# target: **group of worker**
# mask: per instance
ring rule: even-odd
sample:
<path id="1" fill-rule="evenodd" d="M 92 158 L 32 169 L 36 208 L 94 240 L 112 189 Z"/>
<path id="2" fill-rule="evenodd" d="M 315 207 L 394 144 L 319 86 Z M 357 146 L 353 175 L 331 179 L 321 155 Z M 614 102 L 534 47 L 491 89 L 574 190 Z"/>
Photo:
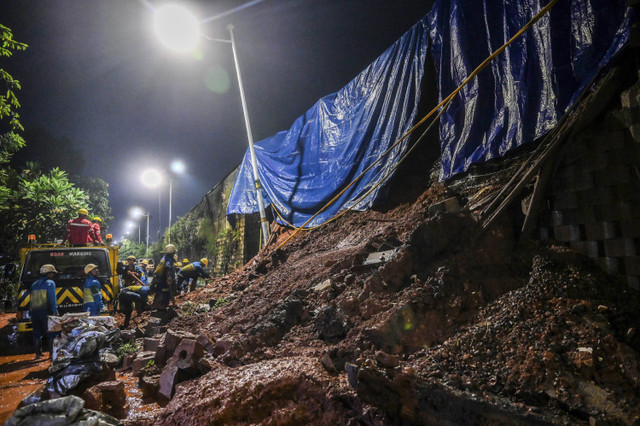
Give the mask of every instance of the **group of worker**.
<path id="1" fill-rule="evenodd" d="M 170 303 L 175 304 L 175 295 L 181 293 L 187 289 L 194 290 L 198 277 L 211 278 L 204 269 L 209 264 L 206 258 L 190 263 L 184 258 L 186 264 L 177 270 L 177 255 L 175 246 L 170 244 L 165 247 L 165 253 L 156 270 L 150 287 L 145 262 L 140 267 L 135 256 L 128 256 L 126 265 L 119 265 L 117 272 L 121 275 L 122 290 L 118 296 L 119 308 L 125 315 L 124 327 L 128 328 L 134 307 L 139 316 L 145 309 L 148 301 L 148 296 L 151 291 L 155 292 L 154 305 L 160 309 L 166 309 Z M 27 291 L 30 296 L 30 316 L 32 320 L 36 360 L 42 356 L 42 338 L 47 335 L 50 352 L 52 347 L 53 337 L 52 333 L 48 333 L 48 315 L 58 315 L 55 276 L 58 272 L 53 264 L 45 264 L 40 267 L 40 278 L 33 283 Z M 85 279 L 83 289 L 83 310 L 93 316 L 98 316 L 103 308 L 99 266 L 90 262 L 84 267 Z M 188 286 L 190 279 L 192 284 Z"/>
<path id="2" fill-rule="evenodd" d="M 63 244 L 68 241 L 70 245 L 75 246 L 98 245 L 103 244 L 101 233 L 101 227 L 102 219 L 96 215 L 89 221 L 89 213 L 87 209 L 79 208 L 77 217 L 68 221 L 65 235 L 63 239 Z"/>

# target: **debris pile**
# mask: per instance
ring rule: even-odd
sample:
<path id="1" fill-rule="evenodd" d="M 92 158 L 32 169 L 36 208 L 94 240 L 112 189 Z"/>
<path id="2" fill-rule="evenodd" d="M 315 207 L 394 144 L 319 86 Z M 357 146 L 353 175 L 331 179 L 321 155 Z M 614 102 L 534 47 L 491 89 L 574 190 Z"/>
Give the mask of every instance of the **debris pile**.
<path id="1" fill-rule="evenodd" d="M 17 409 L 4 425 L 7 426 L 48 425 L 57 425 L 61 426 L 70 425 L 94 425 L 98 426 L 115 425 L 121 425 L 122 423 L 116 419 L 103 413 L 89 409 L 84 408 L 85 403 L 81 398 L 74 396 L 68 396 L 60 398 L 36 403 Z"/>
<path id="2" fill-rule="evenodd" d="M 638 312 L 638 293 L 601 272 L 586 258 L 563 247 L 547 247 L 537 243 L 518 244 L 509 221 L 497 222 L 485 234 L 470 212 L 462 212 L 445 191 L 435 185 L 416 202 L 386 212 L 376 211 L 346 215 L 343 219 L 295 239 L 280 251 L 266 251 L 249 266 L 183 298 L 196 306 L 209 302 L 210 312 L 194 310 L 171 321 L 155 352 L 148 355 L 160 366 L 162 347 L 176 347 L 167 353 L 165 370 L 157 370 L 159 393 L 172 400 L 152 422 L 161 424 L 246 423 L 335 423 L 390 424 L 552 423 L 601 422 L 632 424 L 640 419 Z M 204 333 L 202 349 L 197 346 L 193 329 Z M 201 367 L 198 360 L 206 359 L 207 367 Z M 220 300 L 230 300 L 227 304 L 211 304 Z"/>
<path id="3" fill-rule="evenodd" d="M 77 314 L 66 314 L 61 317 L 49 317 L 49 332 L 61 332 L 55 339 L 53 345 L 52 363 L 49 369 L 50 377 L 47 382 L 46 389 L 52 398 L 67 395 L 80 384 L 92 381 L 97 382 L 107 379 L 115 380 L 114 369 L 118 363 L 118 356 L 110 346 L 120 337 L 120 330 L 114 326 L 114 321 L 112 317 L 98 316 L 90 317 L 88 312 Z"/>

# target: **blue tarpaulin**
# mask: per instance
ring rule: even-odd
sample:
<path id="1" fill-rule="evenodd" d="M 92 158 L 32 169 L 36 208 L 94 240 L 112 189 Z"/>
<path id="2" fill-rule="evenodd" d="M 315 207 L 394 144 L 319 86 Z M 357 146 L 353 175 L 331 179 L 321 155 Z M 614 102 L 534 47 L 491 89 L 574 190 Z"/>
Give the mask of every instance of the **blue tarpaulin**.
<path id="1" fill-rule="evenodd" d="M 538 0 L 437 0 L 431 12 L 366 69 L 340 91 L 321 99 L 287 130 L 255 144 L 259 176 L 265 192 L 265 202 L 273 205 L 289 223 L 300 227 L 401 137 L 415 122 L 429 38 L 438 75 L 438 86 L 441 98 L 453 91 L 484 59 L 501 46 L 549 2 Z M 550 12 L 498 57 L 456 97 L 441 119 L 442 180 L 464 171 L 472 164 L 503 156 L 509 151 L 541 136 L 554 127 L 600 70 L 626 42 L 631 20 L 623 0 L 560 0 Z M 384 195 L 382 185 L 367 195 L 395 167 L 407 148 L 406 139 L 326 210 L 316 217 L 307 227 L 321 224 L 344 209 L 367 210 Z M 249 151 L 247 151 L 237 177 L 227 210 L 228 214 L 258 212 Z"/>
<path id="2" fill-rule="evenodd" d="M 255 144 L 259 176 L 266 193 L 265 203 L 271 203 L 289 223 L 299 226 L 303 224 L 377 159 L 410 128 L 416 117 L 428 44 L 428 34 L 424 20 L 417 24 L 345 87 L 339 91 L 321 99 L 302 116 L 298 118 L 290 129 Z M 374 203 L 382 186 L 360 199 L 388 173 L 406 150 L 407 140 L 400 144 L 381 162 L 370 170 L 363 179 L 344 193 L 339 200 L 312 221 L 308 226 L 319 225 L 343 209 L 353 205 L 355 210 L 365 210 Z M 247 149 L 230 198 L 227 214 L 258 212 L 249 152 Z"/>
<path id="3" fill-rule="evenodd" d="M 501 157 L 509 151 L 541 136 L 553 128 L 599 71 L 622 46 L 628 38 L 630 17 L 623 0 L 560 0 L 546 15 L 512 44 L 461 91 L 441 117 L 440 132 L 442 157 L 441 179 L 445 180 L 455 174 L 466 171 L 470 165 Z M 428 16 L 434 61 L 438 71 L 440 99 L 449 95 L 487 57 L 505 43 L 549 2 L 537 0 L 438 0 Z"/>

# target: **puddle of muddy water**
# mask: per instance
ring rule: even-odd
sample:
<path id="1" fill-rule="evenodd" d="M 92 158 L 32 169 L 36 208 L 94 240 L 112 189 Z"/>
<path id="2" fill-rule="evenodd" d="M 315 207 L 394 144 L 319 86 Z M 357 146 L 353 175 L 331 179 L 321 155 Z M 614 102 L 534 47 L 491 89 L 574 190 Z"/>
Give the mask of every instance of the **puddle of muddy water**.
<path id="1" fill-rule="evenodd" d="M 138 386 L 138 378 L 128 373 L 119 373 L 116 374 L 116 379 L 124 383 L 125 387 L 125 391 L 127 398 L 127 420 L 131 421 L 154 418 L 161 409 L 158 403 L 149 398 L 144 397 L 142 390 Z"/>

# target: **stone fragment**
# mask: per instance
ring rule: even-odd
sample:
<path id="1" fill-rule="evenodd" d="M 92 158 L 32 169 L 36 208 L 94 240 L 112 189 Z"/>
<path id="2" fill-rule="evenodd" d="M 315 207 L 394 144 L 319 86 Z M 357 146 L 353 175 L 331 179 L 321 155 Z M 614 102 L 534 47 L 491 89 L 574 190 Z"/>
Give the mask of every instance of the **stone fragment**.
<path id="1" fill-rule="evenodd" d="M 160 343 L 160 339 L 156 338 L 145 338 L 143 342 L 143 351 L 156 351 Z"/>
<path id="2" fill-rule="evenodd" d="M 145 351 L 147 352 L 142 352 L 138 353 L 132 363 L 132 373 L 134 376 L 138 376 L 141 370 L 146 367 L 150 360 L 155 362 L 155 352 L 149 351 Z"/>
<path id="3" fill-rule="evenodd" d="M 166 350 L 169 354 L 173 354 L 175 349 L 184 338 L 194 339 L 197 337 L 190 333 L 169 329 L 165 334 L 162 340 L 162 344 L 165 346 Z"/>
<path id="4" fill-rule="evenodd" d="M 205 351 L 213 355 L 214 353 L 215 345 L 215 341 L 206 334 L 205 333 L 201 333 L 196 339 L 202 346 Z"/>
<path id="5" fill-rule="evenodd" d="M 151 397 L 155 398 L 159 389 L 160 375 L 154 375 L 152 376 L 146 376 L 142 377 L 141 381 L 141 385 L 143 396 L 147 397 Z"/>
<path id="6" fill-rule="evenodd" d="M 311 289 L 317 292 L 319 292 L 329 288 L 331 288 L 331 281 L 330 279 L 326 279 L 326 280 L 318 284 Z"/>
<path id="7" fill-rule="evenodd" d="M 229 338 L 224 338 L 218 339 L 215 343 L 213 356 L 218 356 L 223 354 L 227 352 L 233 345 L 233 340 Z"/>
<path id="8" fill-rule="evenodd" d="M 184 338 L 180 343 L 176 349 L 169 363 L 173 363 L 180 369 L 193 374 L 198 373 L 198 360 L 203 357 L 204 351 L 202 346 L 196 339 L 188 339 Z"/>
<path id="9" fill-rule="evenodd" d="M 398 356 L 390 355 L 382 351 L 376 351 L 375 356 L 376 361 L 382 366 L 385 367 L 393 368 L 399 365 L 399 361 Z"/>

